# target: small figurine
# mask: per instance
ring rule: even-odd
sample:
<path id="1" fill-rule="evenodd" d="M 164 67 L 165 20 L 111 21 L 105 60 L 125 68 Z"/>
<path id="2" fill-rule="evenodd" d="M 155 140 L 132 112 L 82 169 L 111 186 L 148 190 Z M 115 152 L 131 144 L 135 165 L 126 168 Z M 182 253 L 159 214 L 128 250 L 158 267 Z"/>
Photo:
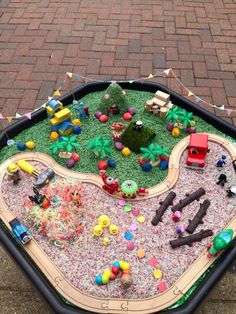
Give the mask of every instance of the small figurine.
<path id="1" fill-rule="evenodd" d="M 236 186 L 234 186 L 230 187 L 227 191 L 226 189 L 227 195 L 228 197 L 232 197 L 236 195 Z"/>
<path id="2" fill-rule="evenodd" d="M 12 164 L 9 164 L 7 168 L 8 180 L 10 181 L 12 180 L 14 185 L 19 184 L 17 183 L 21 180 L 20 173 L 20 169 L 18 165 L 14 163 L 10 163 Z"/>
<path id="3" fill-rule="evenodd" d="M 219 232 L 213 240 L 212 244 L 208 248 L 208 257 L 215 256 L 219 255 L 220 254 L 222 250 L 226 249 L 231 243 L 233 239 L 233 231 L 232 229 L 228 229 L 220 232 Z"/>
<path id="4" fill-rule="evenodd" d="M 226 160 L 226 155 L 222 155 L 221 157 L 222 158 L 218 160 L 216 164 L 216 167 L 224 167 L 222 166 L 226 164 L 225 158 Z"/>
<path id="5" fill-rule="evenodd" d="M 106 175 L 106 171 L 104 170 L 100 170 L 100 174 L 104 183 L 104 185 L 102 186 L 104 190 L 108 192 L 110 194 L 112 194 L 120 192 L 119 182 L 118 179 L 115 179 Z"/>
<path id="6" fill-rule="evenodd" d="M 85 107 L 83 102 L 79 102 L 75 100 L 73 102 L 73 108 L 78 111 L 78 116 L 80 120 L 85 120 L 89 118 L 89 116 L 88 107 Z"/>
<path id="7" fill-rule="evenodd" d="M 71 198 L 74 203 L 78 206 L 82 205 L 81 204 L 81 196 L 78 191 L 73 191 L 75 192 L 71 192 Z"/>
<path id="8" fill-rule="evenodd" d="M 44 201 L 46 200 L 48 205 L 48 201 L 50 202 L 46 196 L 42 194 L 40 194 L 38 190 L 34 187 L 33 186 L 33 190 L 35 194 L 34 196 L 29 196 L 29 199 L 33 202 L 38 205 L 43 205 L 44 207 L 42 208 L 48 208 L 50 205 L 47 207 L 45 202 Z"/>
<path id="9" fill-rule="evenodd" d="M 133 130 L 136 130 L 140 132 L 143 127 L 143 122 L 140 120 L 138 120 L 135 124 L 133 128 L 135 129 Z"/>
<path id="10" fill-rule="evenodd" d="M 123 123 L 121 122 L 114 122 L 110 127 L 110 128 L 113 132 L 112 133 L 112 137 L 114 141 L 120 141 L 120 140 L 122 136 L 122 132 L 125 127 Z"/>
<path id="11" fill-rule="evenodd" d="M 110 108 L 108 109 L 108 113 L 111 117 L 111 115 L 115 115 L 120 113 L 118 106 L 116 104 L 112 104 Z"/>
<path id="12" fill-rule="evenodd" d="M 177 233 L 180 238 L 185 231 L 185 227 L 182 225 L 178 225 L 176 228 L 176 233 Z"/>
<path id="13" fill-rule="evenodd" d="M 227 176 L 224 174 L 220 174 L 220 176 L 218 178 L 218 182 L 215 184 L 220 185 L 223 187 L 227 181 Z"/>

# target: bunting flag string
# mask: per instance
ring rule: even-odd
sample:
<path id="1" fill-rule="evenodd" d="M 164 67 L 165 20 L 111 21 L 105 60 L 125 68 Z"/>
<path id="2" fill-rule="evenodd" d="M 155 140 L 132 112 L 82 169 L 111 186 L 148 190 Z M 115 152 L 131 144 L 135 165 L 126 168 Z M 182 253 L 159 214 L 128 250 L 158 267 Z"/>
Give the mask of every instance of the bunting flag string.
<path id="1" fill-rule="evenodd" d="M 170 78 L 174 78 L 178 84 L 182 86 L 182 87 L 186 92 L 188 97 L 194 97 L 194 101 L 198 104 L 198 103 L 202 102 L 212 107 L 216 108 L 220 110 L 226 111 L 227 115 L 230 116 L 234 112 L 236 112 L 236 109 L 226 108 L 224 104 L 217 106 L 210 103 L 204 100 L 198 96 L 194 94 L 191 90 L 186 87 L 171 68 L 169 68 L 162 71 L 158 70 L 153 74 L 151 72 L 148 76 L 130 80 L 100 80 L 87 77 L 81 75 L 76 73 L 70 72 L 66 72 L 65 77 L 58 88 L 54 91 L 53 96 L 49 96 L 47 101 L 39 107 L 30 112 L 23 114 L 16 113 L 15 116 L 4 116 L 0 112 L 0 120 L 6 120 L 10 123 L 14 119 L 19 119 L 23 117 L 28 117 L 26 118 L 31 119 L 32 113 L 42 108 L 45 108 L 49 102 L 53 99 L 61 96 L 61 91 L 68 79 L 71 83 L 71 81 L 74 76 L 76 80 L 87 83 L 90 82 L 100 82 L 113 84 L 118 83 L 129 83 L 131 84 L 135 82 L 143 83 L 147 80 L 152 79 L 157 77 Z"/>

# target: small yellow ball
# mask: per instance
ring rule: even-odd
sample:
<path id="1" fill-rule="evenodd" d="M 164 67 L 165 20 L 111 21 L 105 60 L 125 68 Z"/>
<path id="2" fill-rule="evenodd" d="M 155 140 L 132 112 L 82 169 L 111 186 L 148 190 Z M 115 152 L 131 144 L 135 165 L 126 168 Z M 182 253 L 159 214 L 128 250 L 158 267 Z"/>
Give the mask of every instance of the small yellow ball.
<path id="1" fill-rule="evenodd" d="M 111 270 L 107 269 L 106 268 L 103 272 L 103 275 L 109 278 L 110 278 L 111 274 Z"/>
<path id="2" fill-rule="evenodd" d="M 50 135 L 50 140 L 55 141 L 57 140 L 59 136 L 57 132 L 51 132 Z"/>
<path id="3" fill-rule="evenodd" d="M 125 271 L 130 269 L 130 266 L 128 262 L 123 261 L 121 264 L 120 269 L 121 267 L 121 270 Z"/>
<path id="4" fill-rule="evenodd" d="M 72 122 L 73 125 L 81 126 L 82 123 L 81 123 L 80 119 L 73 119 Z"/>
<path id="5" fill-rule="evenodd" d="M 105 275 L 102 275 L 102 284 L 107 284 L 109 281 L 109 277 Z"/>
<path id="6" fill-rule="evenodd" d="M 106 247 L 107 246 L 111 243 L 110 242 L 109 238 L 105 237 L 104 239 L 103 237 L 103 243 Z"/>
<path id="7" fill-rule="evenodd" d="M 28 149 L 34 149 L 36 146 L 36 144 L 32 141 L 27 141 L 25 144 Z"/>
<path id="8" fill-rule="evenodd" d="M 97 225 L 93 227 L 93 231 L 92 232 L 94 236 L 98 237 L 102 235 L 103 231 L 102 227 L 99 225 Z"/>
<path id="9" fill-rule="evenodd" d="M 129 148 L 128 147 L 124 147 L 121 152 L 123 156 L 128 157 L 131 155 L 131 152 Z"/>
<path id="10" fill-rule="evenodd" d="M 173 129 L 171 133 L 173 137 L 179 137 L 180 135 L 180 129 L 176 127 L 174 128 Z"/>

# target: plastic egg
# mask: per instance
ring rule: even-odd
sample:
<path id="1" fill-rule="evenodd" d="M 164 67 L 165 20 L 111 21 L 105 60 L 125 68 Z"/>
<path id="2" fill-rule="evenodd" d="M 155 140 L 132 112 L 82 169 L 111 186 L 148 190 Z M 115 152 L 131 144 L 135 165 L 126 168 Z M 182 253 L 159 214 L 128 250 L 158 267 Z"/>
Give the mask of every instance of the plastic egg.
<path id="1" fill-rule="evenodd" d="M 129 112 L 125 112 L 123 115 L 123 119 L 126 121 L 131 121 L 132 120 L 132 116 Z"/>
<path id="2" fill-rule="evenodd" d="M 99 121 L 102 123 L 106 123 L 108 120 L 109 119 L 108 116 L 104 115 L 102 115 L 99 117 Z"/>
<path id="3" fill-rule="evenodd" d="M 76 125 L 75 125 L 73 129 L 73 133 L 78 135 L 79 134 L 80 134 L 82 130 L 80 126 Z"/>
<path id="4" fill-rule="evenodd" d="M 28 149 L 34 149 L 36 146 L 36 144 L 32 141 L 27 141 L 25 144 Z"/>
<path id="5" fill-rule="evenodd" d="M 119 230 L 117 226 L 113 224 L 111 224 L 109 230 L 110 234 L 114 235 L 118 234 Z"/>
<path id="6" fill-rule="evenodd" d="M 96 284 L 98 285 L 102 285 L 102 276 L 101 275 L 97 275 L 95 279 Z"/>
<path id="7" fill-rule="evenodd" d="M 53 131 L 53 132 L 50 133 L 50 140 L 55 141 L 58 139 L 59 135 L 58 133 Z"/>
<path id="8" fill-rule="evenodd" d="M 174 128 L 173 129 L 171 133 L 173 137 L 179 137 L 180 135 L 180 129 L 176 127 Z"/>
<path id="9" fill-rule="evenodd" d="M 99 225 L 97 225 L 93 227 L 93 231 L 92 232 L 94 236 L 98 237 L 102 235 L 103 233 L 103 228 Z"/>
<path id="10" fill-rule="evenodd" d="M 102 227 L 108 227 L 110 224 L 110 218 L 106 215 L 102 215 L 100 216 L 99 216 L 98 220 L 98 224 Z"/>
<path id="11" fill-rule="evenodd" d="M 131 152 L 129 148 L 128 147 L 124 147 L 121 152 L 123 156 L 128 157 L 131 155 Z"/>

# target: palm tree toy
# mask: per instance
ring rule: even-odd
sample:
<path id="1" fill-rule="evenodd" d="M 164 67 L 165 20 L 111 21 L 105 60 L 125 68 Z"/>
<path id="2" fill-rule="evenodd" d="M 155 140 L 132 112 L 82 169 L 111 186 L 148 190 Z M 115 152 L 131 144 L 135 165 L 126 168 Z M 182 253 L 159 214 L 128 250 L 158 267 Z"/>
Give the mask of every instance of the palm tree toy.
<path id="1" fill-rule="evenodd" d="M 155 144 L 151 143 L 147 148 L 143 147 L 140 148 L 141 152 L 143 153 L 142 157 L 143 161 L 145 159 L 149 159 L 151 164 L 154 166 L 158 165 L 160 163 L 161 159 L 161 157 L 167 157 L 169 156 L 169 152 L 163 147 L 157 144 Z"/>
<path id="2" fill-rule="evenodd" d="M 111 155 L 111 144 L 110 140 L 105 139 L 101 136 L 99 136 L 94 139 L 89 140 L 86 147 L 91 148 L 95 155 L 101 159 L 105 158 L 106 157 Z"/>
<path id="3" fill-rule="evenodd" d="M 72 152 L 76 152 L 78 147 L 80 147 L 80 145 L 77 141 L 77 136 L 74 136 L 70 137 L 61 137 L 61 139 L 56 141 L 55 144 L 51 145 L 50 148 L 51 149 L 53 154 L 57 154 L 59 151 L 59 156 L 63 158 L 68 158 L 70 157 Z"/>

